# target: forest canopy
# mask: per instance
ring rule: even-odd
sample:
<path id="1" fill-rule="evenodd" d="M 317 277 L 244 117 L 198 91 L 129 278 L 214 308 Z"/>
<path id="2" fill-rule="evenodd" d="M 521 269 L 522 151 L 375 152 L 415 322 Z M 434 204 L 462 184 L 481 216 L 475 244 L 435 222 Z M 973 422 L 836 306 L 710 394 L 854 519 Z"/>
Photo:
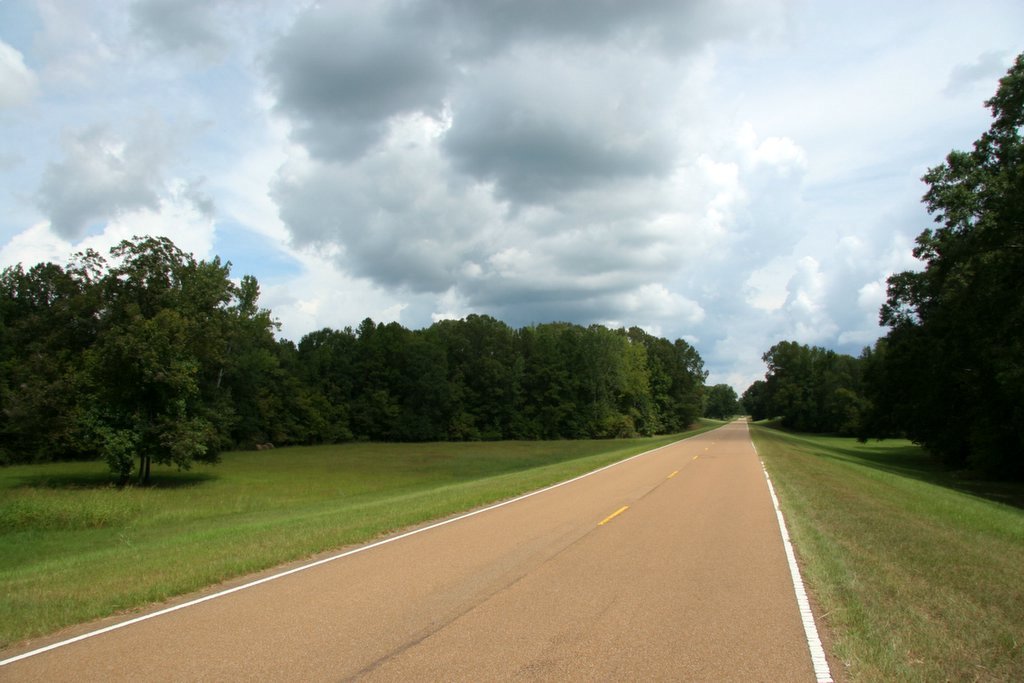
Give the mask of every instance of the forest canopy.
<path id="1" fill-rule="evenodd" d="M 119 480 L 147 479 L 153 462 L 187 468 L 195 461 L 215 461 L 222 450 L 270 445 L 329 443 L 358 439 L 401 441 L 503 439 L 606 438 L 677 432 L 686 429 L 703 411 L 705 370 L 700 354 L 685 341 L 657 338 L 638 328 L 620 329 L 556 322 L 515 329 L 485 314 L 441 321 L 421 331 L 365 319 L 356 329 L 324 329 L 305 335 L 297 344 L 278 338 L 271 312 L 258 307 L 259 285 L 250 275 L 233 282 L 229 264 L 195 259 L 165 238 L 144 237 L 120 243 L 106 258 L 92 251 L 77 254 L 64 268 L 53 263 L 8 267 L 0 275 L 0 463 L 104 458 Z"/>

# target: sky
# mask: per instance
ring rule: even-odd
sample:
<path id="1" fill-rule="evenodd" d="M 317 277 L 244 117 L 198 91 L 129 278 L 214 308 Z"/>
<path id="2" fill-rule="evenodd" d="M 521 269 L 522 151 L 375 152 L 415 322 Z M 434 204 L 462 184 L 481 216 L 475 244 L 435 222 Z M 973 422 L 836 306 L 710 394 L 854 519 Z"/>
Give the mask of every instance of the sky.
<path id="1" fill-rule="evenodd" d="M 261 302 L 281 324 L 279 336 L 296 341 L 317 328 L 355 326 L 365 317 L 418 329 L 441 319 L 486 313 L 517 327 L 553 321 L 632 327 L 693 344 L 704 359 L 711 383 L 730 383 L 739 393 L 766 371 L 760 356 L 774 343 L 788 339 L 856 355 L 884 333 L 877 320 L 889 274 L 919 267 L 911 255 L 915 236 L 932 223 L 922 204 L 922 175 L 954 149 L 967 149 L 990 124 L 986 101 L 1024 44 L 1024 2 L 757 0 L 401 0 L 297 2 L 250 0 L 0 0 L 0 267 L 49 261 L 64 265 L 75 251 L 107 248 L 134 235 L 166 235 L 197 258 L 230 260 L 234 279 L 252 274 L 261 282 Z"/>

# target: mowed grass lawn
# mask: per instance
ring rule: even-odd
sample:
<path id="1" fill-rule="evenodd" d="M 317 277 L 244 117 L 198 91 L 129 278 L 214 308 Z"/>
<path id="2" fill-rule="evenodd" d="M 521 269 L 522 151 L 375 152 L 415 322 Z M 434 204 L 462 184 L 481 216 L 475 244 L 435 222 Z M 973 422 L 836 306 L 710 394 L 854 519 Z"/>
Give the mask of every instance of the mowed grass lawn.
<path id="1" fill-rule="evenodd" d="M 395 444 L 352 444 L 227 453 L 220 464 L 182 472 L 157 467 L 152 488 L 113 488 L 103 463 L 67 463 L 0 468 L 0 648 L 71 625 L 159 601 L 235 577 L 345 545 L 359 543 L 402 528 L 533 490 L 681 438 L 674 436 L 628 440 Z M 690 434 L 720 426 L 717 422 L 706 421 Z"/>
<path id="2" fill-rule="evenodd" d="M 777 490 L 807 582 L 832 639 L 832 652 L 845 663 L 847 678 L 857 681 L 1024 681 L 1024 501 L 1024 485 L 963 481 L 938 469 L 926 454 L 908 442 L 895 440 L 860 444 L 852 439 L 798 435 L 754 425 L 752 435 Z"/>

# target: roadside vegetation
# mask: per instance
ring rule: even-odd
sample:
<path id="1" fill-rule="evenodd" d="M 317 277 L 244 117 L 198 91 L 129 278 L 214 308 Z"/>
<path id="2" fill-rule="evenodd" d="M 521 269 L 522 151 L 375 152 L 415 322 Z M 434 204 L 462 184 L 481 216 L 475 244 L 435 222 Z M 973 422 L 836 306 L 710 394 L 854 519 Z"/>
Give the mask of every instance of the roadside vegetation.
<path id="1" fill-rule="evenodd" d="M 366 319 L 355 329 L 314 331 L 295 343 L 274 337 L 277 327 L 270 311 L 259 308 L 259 285 L 251 275 L 232 281 L 229 262 L 196 260 L 165 238 L 138 238 L 120 243 L 105 257 L 91 250 L 77 255 L 64 267 L 51 263 L 9 267 L 0 272 L 0 464 L 103 459 L 122 485 L 133 477 L 146 483 L 155 464 L 188 469 L 194 462 L 215 462 L 221 450 L 366 440 L 390 442 L 616 438 L 678 433 L 702 414 L 705 373 L 701 356 L 686 341 L 658 338 L 636 327 L 620 329 L 555 322 L 515 329 L 487 315 L 470 315 L 462 320 L 442 320 L 420 331 Z"/>
<path id="2" fill-rule="evenodd" d="M 723 420 L 737 415 L 742 412 L 736 391 L 729 384 L 717 384 L 707 389 L 705 402 L 704 417 Z"/>
<path id="3" fill-rule="evenodd" d="M 158 471 L 151 487 L 115 487 L 101 462 L 24 465 L 0 468 L 0 647 L 70 625 L 166 599 L 222 581 L 349 544 L 360 543 L 389 532 L 533 490 L 681 438 L 677 435 L 626 440 L 526 441 L 462 443 L 379 444 L 360 443 L 227 453 L 218 467 L 199 467 L 190 472 Z M 707 422 L 691 434 L 717 427 L 719 423 Z"/>
<path id="4" fill-rule="evenodd" d="M 959 479 L 948 473 L 918 447 L 905 440 L 863 443 L 850 438 L 805 435 L 752 425 L 752 437 L 776 487 L 807 583 L 818 604 L 816 613 L 831 635 L 831 653 L 845 664 L 847 677 L 854 681 L 1024 681 L 1024 484 Z"/>
<path id="5" fill-rule="evenodd" d="M 868 438 L 904 436 L 920 444 L 951 470 L 968 470 L 994 477 L 1024 480 L 1024 192 L 1024 57 L 1022 53 L 999 84 L 996 94 L 986 103 L 994 116 L 990 129 L 981 135 L 970 152 L 952 151 L 943 163 L 930 169 L 923 179 L 929 187 L 922 200 L 937 225 L 920 233 L 914 253 L 923 268 L 895 274 L 888 279 L 888 295 L 879 317 L 889 332 L 857 358 L 791 341 L 778 342 L 763 355 L 769 371 L 743 393 L 743 404 L 753 418 L 780 417 L 784 425 L 795 430 L 852 435 Z"/>

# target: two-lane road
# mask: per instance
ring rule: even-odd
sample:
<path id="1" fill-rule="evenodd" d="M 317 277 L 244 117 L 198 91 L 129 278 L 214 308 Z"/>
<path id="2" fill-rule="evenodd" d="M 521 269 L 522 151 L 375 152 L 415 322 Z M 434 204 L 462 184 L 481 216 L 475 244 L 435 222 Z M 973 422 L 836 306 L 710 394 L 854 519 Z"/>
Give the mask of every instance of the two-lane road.
<path id="1" fill-rule="evenodd" d="M 744 422 L 736 422 L 528 498 L 263 584 L 8 664 L 0 669 L 1 680 L 523 680 L 815 680 L 771 497 Z"/>

